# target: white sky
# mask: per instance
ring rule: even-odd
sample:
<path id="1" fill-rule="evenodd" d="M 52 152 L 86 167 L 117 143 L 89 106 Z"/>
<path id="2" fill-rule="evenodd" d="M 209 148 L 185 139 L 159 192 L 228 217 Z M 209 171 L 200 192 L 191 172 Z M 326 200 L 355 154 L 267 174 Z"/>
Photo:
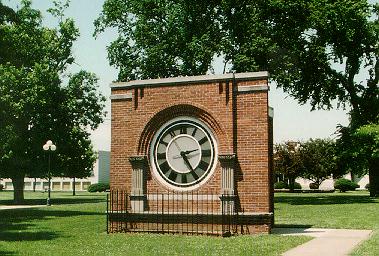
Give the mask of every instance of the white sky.
<path id="1" fill-rule="evenodd" d="M 348 125 L 348 119 L 345 111 L 341 110 L 322 111 L 324 110 L 311 111 L 310 105 L 299 105 L 294 99 L 283 93 L 282 89 L 277 89 L 274 84 L 270 84 L 269 103 L 274 109 L 274 143 L 281 142 L 288 140 L 306 140 L 310 138 L 333 138 L 337 124 Z M 117 70 L 109 66 L 107 58 L 106 46 L 115 38 L 115 32 L 109 30 L 102 34 L 96 39 L 92 37 L 94 30 L 93 22 L 98 16 L 101 11 L 104 0 L 72 0 L 69 8 L 66 12 L 66 15 L 73 18 L 80 31 L 80 36 L 74 46 L 74 55 L 76 59 L 76 63 L 71 70 L 76 71 L 83 69 L 94 73 L 100 78 L 99 83 L 100 90 L 107 98 L 107 111 L 110 112 L 110 83 L 117 79 Z M 92 132 L 92 138 L 95 150 L 110 150 L 110 114 L 105 121 L 97 130 Z M 54 22 L 51 16 L 44 11 L 51 6 L 52 1 L 40 0 L 33 0 L 33 7 L 42 10 L 47 25 L 53 25 Z M 14 8 L 19 4 L 20 0 L 3 0 L 3 4 L 8 5 Z M 215 67 L 216 73 L 222 73 L 222 68 Z"/>

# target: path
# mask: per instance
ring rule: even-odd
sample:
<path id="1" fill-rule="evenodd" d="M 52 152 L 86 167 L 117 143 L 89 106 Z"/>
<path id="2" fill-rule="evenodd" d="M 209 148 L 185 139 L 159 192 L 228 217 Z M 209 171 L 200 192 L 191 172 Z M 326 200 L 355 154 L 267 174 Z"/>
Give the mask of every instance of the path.
<path id="1" fill-rule="evenodd" d="M 315 237 L 315 238 L 284 253 L 283 256 L 316 256 L 320 255 L 325 256 L 345 256 L 352 252 L 357 245 L 369 238 L 372 232 L 371 230 L 361 230 L 339 229 L 331 229 L 309 228 L 274 228 L 272 234 L 291 235 L 305 235 Z"/>

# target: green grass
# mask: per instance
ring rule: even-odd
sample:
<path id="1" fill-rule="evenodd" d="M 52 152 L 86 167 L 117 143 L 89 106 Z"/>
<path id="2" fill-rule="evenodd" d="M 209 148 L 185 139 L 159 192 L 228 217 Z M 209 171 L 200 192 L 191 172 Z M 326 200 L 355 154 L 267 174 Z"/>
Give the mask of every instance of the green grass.
<path id="1" fill-rule="evenodd" d="M 309 240 L 307 237 L 285 237 L 276 235 L 238 236 L 229 238 L 194 236 L 139 234 L 105 234 L 105 193 L 99 193 L 92 194 L 86 193 L 81 193 L 74 197 L 67 193 L 52 193 L 52 207 L 26 209 L 0 210 L 0 255 L 279 255 L 285 251 Z M 27 192 L 28 204 L 46 204 L 46 193 L 36 192 Z M 9 204 L 12 196 L 10 192 L 0 192 L 0 204 Z"/>
<path id="2" fill-rule="evenodd" d="M 139 234 L 114 234 L 106 235 L 105 230 L 105 193 L 79 193 L 74 197 L 69 193 L 52 193 L 52 200 L 53 206 L 39 208 L 11 210 L 0 210 L 0 255 L 278 255 L 291 248 L 308 241 L 309 237 L 284 237 L 276 235 L 240 236 L 229 238 L 194 236 Z M 275 225 L 287 227 L 300 226 L 332 228 L 369 229 L 375 230 L 373 236 L 354 251 L 353 255 L 378 255 L 379 249 L 379 199 L 370 199 L 367 192 L 355 192 L 323 194 L 299 194 L 279 193 L 275 195 Z M 28 204 L 46 204 L 46 194 L 39 192 L 27 192 L 26 196 Z M 11 204 L 12 193 L 2 191 L 0 195 L 0 204 Z"/>
<path id="3" fill-rule="evenodd" d="M 278 193 L 275 196 L 275 224 L 279 226 L 304 226 L 326 228 L 366 229 L 375 230 L 370 239 L 365 242 L 354 251 L 353 255 L 378 255 L 379 251 L 379 198 L 374 199 L 370 198 L 368 192 L 364 191 L 354 192 L 339 193 L 339 192 L 324 194 L 300 194 Z"/>

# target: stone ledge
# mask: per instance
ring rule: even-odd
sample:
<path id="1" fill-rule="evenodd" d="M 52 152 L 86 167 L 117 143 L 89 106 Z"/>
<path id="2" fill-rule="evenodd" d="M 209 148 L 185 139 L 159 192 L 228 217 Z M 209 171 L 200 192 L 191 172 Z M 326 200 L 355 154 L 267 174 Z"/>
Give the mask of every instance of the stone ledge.
<path id="1" fill-rule="evenodd" d="M 132 100 L 132 93 L 128 93 L 124 94 L 115 94 L 110 96 L 110 98 L 112 101 L 115 100 Z"/>
<path id="2" fill-rule="evenodd" d="M 111 90 L 124 89 L 140 88 L 149 87 L 170 86 L 185 84 L 198 84 L 203 83 L 222 82 L 235 80 L 238 81 L 251 81 L 264 79 L 268 79 L 268 71 L 262 71 L 260 72 L 237 73 L 235 74 L 231 73 L 219 75 L 213 75 L 191 76 L 180 77 L 168 78 L 157 79 L 139 80 L 135 80 L 127 82 L 115 82 L 110 85 Z"/>

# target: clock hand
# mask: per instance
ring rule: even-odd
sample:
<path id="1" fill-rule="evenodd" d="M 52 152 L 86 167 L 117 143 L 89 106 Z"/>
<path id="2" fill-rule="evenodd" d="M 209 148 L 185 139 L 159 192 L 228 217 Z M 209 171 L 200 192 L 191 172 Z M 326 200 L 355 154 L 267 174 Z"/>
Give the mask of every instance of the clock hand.
<path id="1" fill-rule="evenodd" d="M 181 150 L 179 145 L 177 143 L 175 139 L 173 142 L 180 153 L 181 152 L 183 151 Z"/>
<path id="2" fill-rule="evenodd" d="M 196 151 L 200 149 L 195 149 L 193 150 L 188 150 L 183 152 L 183 154 L 185 154 L 186 155 Z"/>
<path id="3" fill-rule="evenodd" d="M 195 153 L 187 156 L 188 159 L 193 157 L 197 155 L 199 155 L 199 153 Z M 176 159 L 182 158 L 182 156 L 180 155 L 176 155 L 171 158 Z M 191 151 L 190 153 L 192 153 Z"/>
<path id="4" fill-rule="evenodd" d="M 194 171 L 185 153 L 186 152 L 181 152 L 181 155 L 185 163 L 189 168 L 192 172 Z"/>
<path id="5" fill-rule="evenodd" d="M 189 159 L 195 156 L 201 154 L 199 153 L 193 153 L 195 154 L 188 155 L 187 158 Z"/>

